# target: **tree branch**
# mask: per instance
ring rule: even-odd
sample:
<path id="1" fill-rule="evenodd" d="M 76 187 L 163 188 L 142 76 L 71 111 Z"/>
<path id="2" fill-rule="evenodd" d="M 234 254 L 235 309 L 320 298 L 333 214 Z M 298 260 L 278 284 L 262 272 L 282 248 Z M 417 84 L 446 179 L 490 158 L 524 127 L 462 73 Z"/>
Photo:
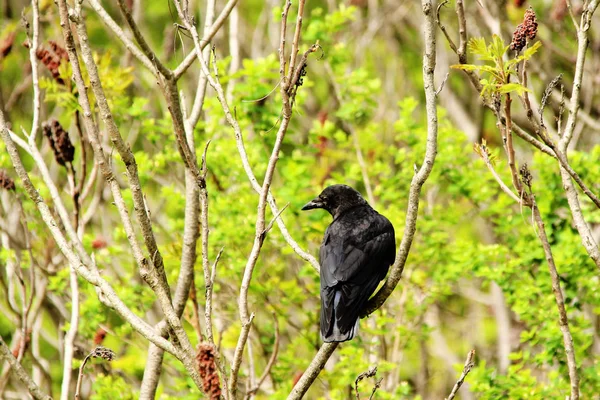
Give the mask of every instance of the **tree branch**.
<path id="1" fill-rule="evenodd" d="M 79 255 L 74 252 L 61 231 L 51 211 L 32 183 L 27 172 L 24 167 L 19 154 L 6 126 L 4 116 L 0 111 L 0 134 L 5 144 L 12 163 L 23 184 L 25 190 L 38 209 L 45 224 L 49 229 L 57 245 L 71 266 L 88 282 L 97 287 L 99 298 L 103 303 L 112 308 L 139 333 L 147 339 L 172 354 L 181 360 L 180 352 L 168 341 L 156 335 L 152 327 L 131 311 L 117 295 L 112 287 L 98 274 L 97 269 L 90 269 L 92 262 L 91 258 L 85 253 L 86 259 L 82 261 Z M 62 221 L 66 230 L 70 222 Z"/>
<path id="2" fill-rule="evenodd" d="M 205 48 L 223 25 L 239 0 L 229 0 L 213 24 L 208 32 L 203 35 L 202 39 L 199 40 L 200 44 L 200 48 L 199 50 L 195 48 L 186 57 L 181 63 L 180 65 L 173 70 L 173 77 L 177 80 L 183 75 L 196 59 L 196 52 Z"/>
<path id="3" fill-rule="evenodd" d="M 465 362 L 463 370 L 460 376 L 446 400 L 452 400 L 455 396 L 462 385 L 466 377 L 471 370 L 474 364 L 475 349 L 469 351 L 467 358 Z"/>
<path id="4" fill-rule="evenodd" d="M 176 313 L 171 302 L 171 296 L 164 268 L 163 261 L 156 242 L 139 180 L 136 161 L 130 149 L 124 142 L 115 123 L 103 90 L 88 40 L 86 26 L 80 11 L 80 3 L 76 2 L 75 9 L 70 18 L 76 22 L 82 51 L 82 58 L 87 68 L 91 84 L 102 118 L 108 129 L 111 140 L 119 152 L 126 167 L 129 182 L 133 197 L 134 207 L 150 257 L 145 258 L 135 236 L 135 232 L 127 211 L 122 194 L 118 185 L 112 176 L 112 172 L 105 159 L 99 140 L 97 128 L 93 121 L 85 83 L 82 75 L 70 26 L 66 0 L 59 0 L 60 19 L 68 54 L 72 67 L 79 94 L 79 101 L 84 111 L 84 118 L 87 122 L 86 127 L 90 137 L 97 159 L 104 167 L 104 173 L 107 181 L 111 187 L 115 202 L 120 211 L 130 244 L 139 266 L 141 275 L 155 293 L 167 320 L 172 328 L 183 351 L 181 355 L 185 358 L 186 367 L 192 368 L 189 372 L 200 388 L 200 378 L 193 362 L 195 353 Z"/>
<path id="5" fill-rule="evenodd" d="M 34 399 L 39 400 L 52 400 L 52 397 L 42 392 L 42 391 L 31 378 L 22 366 L 13 355 L 10 349 L 6 344 L 0 335 L 0 355 L 4 360 L 8 361 L 11 366 L 13 371 L 17 377 L 22 383 L 26 385 L 30 393 Z"/>
<path id="6" fill-rule="evenodd" d="M 567 360 L 571 389 L 571 393 L 570 400 L 579 400 L 579 376 L 577 370 L 577 365 L 575 357 L 575 353 L 572 336 L 570 330 L 562 292 L 560 284 L 560 278 L 557 271 L 543 221 L 535 200 L 535 196 L 531 195 L 533 216 L 537 226 L 538 237 L 542 243 L 552 282 L 552 287 L 559 314 L 559 323 L 563 338 Z"/>
<path id="7" fill-rule="evenodd" d="M 426 153 L 422 164 L 413 177 L 410 186 L 408 204 L 404 232 L 396 257 L 387 280 L 375 296 L 371 298 L 361 316 L 364 317 L 370 314 L 380 307 L 391 294 L 400 280 L 415 235 L 418 213 L 420 192 L 423 185 L 429 176 L 433 168 L 437 152 L 437 112 L 436 108 L 437 100 L 435 93 L 434 74 L 436 63 L 436 53 L 435 46 L 436 40 L 435 31 L 434 12 L 431 0 L 422 0 L 422 6 L 425 17 L 424 32 L 424 42 L 425 46 L 423 60 L 423 69 L 424 87 L 426 98 L 426 107 L 428 131 L 427 138 Z"/>
<path id="8" fill-rule="evenodd" d="M 424 45 L 423 68 L 424 87 L 426 98 L 427 127 L 428 125 L 426 152 L 422 165 L 416 172 L 411 181 L 404 233 L 396 258 L 385 283 L 375 296 L 371 298 L 360 317 L 365 317 L 381 307 L 396 287 L 402 275 L 407 258 L 414 238 L 418 213 L 420 192 L 423 185 L 429 176 L 433 167 L 437 153 L 437 131 L 436 88 L 434 82 L 434 74 L 436 62 L 435 42 L 436 43 L 434 15 L 435 11 L 431 0 L 422 0 L 422 9 L 424 16 Z M 300 400 L 312 384 L 339 343 L 324 343 L 288 397 L 288 400 Z"/>

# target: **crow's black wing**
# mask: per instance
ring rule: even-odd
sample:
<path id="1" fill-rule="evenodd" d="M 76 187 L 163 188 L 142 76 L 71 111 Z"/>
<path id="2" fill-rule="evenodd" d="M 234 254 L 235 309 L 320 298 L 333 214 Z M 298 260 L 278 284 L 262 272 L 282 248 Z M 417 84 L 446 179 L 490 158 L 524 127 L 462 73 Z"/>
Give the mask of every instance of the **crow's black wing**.
<path id="1" fill-rule="evenodd" d="M 369 207 L 367 212 L 361 212 L 333 223 L 328 229 L 320 250 L 321 272 L 321 331 L 325 340 L 337 328 L 342 335 L 347 334 L 346 341 L 353 337 L 353 329 L 360 313 L 365 304 L 387 272 L 395 257 L 395 239 L 393 227 L 389 221 Z"/>

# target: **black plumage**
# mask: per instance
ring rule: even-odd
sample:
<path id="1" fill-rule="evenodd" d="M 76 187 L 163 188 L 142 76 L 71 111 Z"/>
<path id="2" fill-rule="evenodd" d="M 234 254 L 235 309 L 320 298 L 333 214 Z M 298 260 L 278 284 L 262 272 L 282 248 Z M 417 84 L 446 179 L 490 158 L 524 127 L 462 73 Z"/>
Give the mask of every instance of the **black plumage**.
<path id="1" fill-rule="evenodd" d="M 379 283 L 386 275 L 395 257 L 395 231 L 389 220 L 371 207 L 358 191 L 346 185 L 334 185 L 328 187 L 316 198 L 304 206 L 302 210 L 321 208 L 327 210 L 334 219 L 327 229 L 320 248 L 321 308 L 320 320 L 321 336 L 325 342 L 341 342 L 350 340 L 357 334 L 359 317 L 369 298 L 373 294 Z"/>

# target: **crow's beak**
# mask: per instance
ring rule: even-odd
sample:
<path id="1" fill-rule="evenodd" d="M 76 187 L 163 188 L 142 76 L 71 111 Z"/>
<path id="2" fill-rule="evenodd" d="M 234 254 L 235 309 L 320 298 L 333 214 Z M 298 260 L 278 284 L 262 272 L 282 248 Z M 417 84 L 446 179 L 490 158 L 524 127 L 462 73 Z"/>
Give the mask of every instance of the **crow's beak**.
<path id="1" fill-rule="evenodd" d="M 314 199 L 303 206 L 301 210 L 306 211 L 304 210 L 309 210 L 319 208 L 323 208 L 324 204 L 322 200 L 318 198 L 316 198 Z"/>

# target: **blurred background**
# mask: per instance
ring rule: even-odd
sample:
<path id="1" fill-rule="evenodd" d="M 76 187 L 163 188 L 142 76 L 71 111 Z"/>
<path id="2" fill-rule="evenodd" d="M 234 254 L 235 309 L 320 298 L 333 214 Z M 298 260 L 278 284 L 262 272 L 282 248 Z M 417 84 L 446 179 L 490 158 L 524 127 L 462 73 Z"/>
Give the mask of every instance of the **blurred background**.
<path id="1" fill-rule="evenodd" d="M 383 307 L 361 323 L 359 338 L 340 346 L 305 398 L 312 399 L 352 399 L 356 376 L 377 364 L 377 378 L 361 380 L 358 391 L 367 399 L 377 379 L 383 378 L 374 399 L 444 399 L 457 380 L 469 350 L 476 349 L 475 364 L 458 396 L 462 399 L 564 399 L 571 391 L 551 279 L 530 209 L 520 207 L 501 190 L 472 145 L 485 140 L 496 159 L 496 169 L 507 183 L 511 180 L 495 117 L 463 72 L 449 67 L 459 60 L 438 28 L 436 84 L 445 83 L 439 95 L 439 148 L 433 172 L 423 189 L 416 235 L 401 282 Z M 374 208 L 393 221 L 398 244 L 403 234 L 409 186 L 415 169 L 423 160 L 427 130 L 422 75 L 422 12 L 420 2 L 387 0 L 307 1 L 299 52 L 318 42 L 320 50 L 310 56 L 271 189 L 280 206 L 290 203 L 282 215 L 295 241 L 315 256 L 330 218 L 324 211 L 301 213 L 299 208 L 331 183 L 347 183 L 362 192 Z M 131 55 L 84 0 L 83 7 L 93 50 L 116 122 L 135 155 L 170 283 L 177 280 L 183 231 L 184 173 L 167 107 L 152 74 Z M 1 143 L 0 165 L 14 180 L 23 203 L 24 218 L 13 195 L 3 190 L 0 214 L 0 334 L 13 350 L 19 345 L 20 308 L 18 278 L 35 272 L 34 318 L 22 363 L 48 393 L 60 393 L 62 343 L 69 324 L 69 267 L 19 183 Z M 241 372 L 240 388 L 263 373 L 279 335 L 278 357 L 256 398 L 284 399 L 319 348 L 319 275 L 313 267 L 295 254 L 276 227 L 268 234 L 250 288 L 250 308 L 256 315 Z M 211 139 L 207 155 L 211 260 L 224 248 L 217 270 L 214 298 L 215 335 L 223 357 L 230 362 L 240 330 L 237 301 L 243 270 L 254 239 L 257 198 L 243 170 L 234 137 L 213 90 L 209 86 L 195 133 L 198 155 Z M 281 116 L 278 52 L 283 0 L 241 0 L 213 40 L 219 76 L 242 129 L 250 162 L 260 181 L 263 176 Z M 600 399 L 600 274 L 582 245 L 567 205 L 557 161 L 516 137 L 516 160 L 528 164 L 533 176 L 533 186 L 559 272 L 580 373 L 582 398 Z M 577 35 L 565 0 L 500 1 L 482 0 L 464 2 L 468 38 L 498 36 L 508 45 L 528 6 L 537 14 L 539 50 L 527 63 L 531 101 L 537 110 L 547 84 L 561 73 L 567 107 L 571 92 L 577 49 Z M 96 363 L 84 385 L 85 399 L 136 398 L 145 364 L 148 343 L 112 311 L 99 303 L 93 287 L 80 279 L 79 361 L 98 343 L 113 349 L 118 355 L 112 363 Z M 84 244 L 126 303 L 153 325 L 162 318 L 152 292 L 140 279 L 108 186 L 99 174 L 81 210 L 85 224 Z M 1 0 L 0 13 L 0 107 L 15 133 L 31 127 L 33 90 L 22 15 L 31 21 L 31 7 L 18 0 Z M 77 93 L 71 82 L 70 64 L 59 55 L 64 45 L 55 2 L 42 0 L 40 44 L 52 57 L 41 55 L 42 121 L 58 120 L 71 136 L 78 161 L 85 145 L 90 170 L 92 163 L 90 144 L 76 134 Z M 595 194 L 600 188 L 600 15 L 592 19 L 581 93 L 580 113 L 571 144 L 570 163 Z M 160 61 L 174 69 L 194 47 L 188 33 L 180 27 L 175 8 L 168 0 L 127 0 L 133 16 Z M 166 355 L 157 398 L 197 398 L 180 363 Z M 200 74 L 197 61 L 178 82 L 185 106 L 191 112 Z M 8 373 L 7 363 L 0 366 L 0 398 L 22 399 L 26 389 Z M 54 162 L 48 141 L 39 134 L 38 142 L 54 177 L 68 199 L 66 170 Z M 439 19 L 454 42 L 458 44 L 458 26 L 454 0 L 439 8 Z M 105 134 L 105 145 L 125 197 L 133 209 L 123 164 Z M 597 242 L 600 238 L 600 215 L 591 201 L 581 195 L 581 206 Z M 560 89 L 547 104 L 547 125 L 556 126 L 561 104 Z M 513 121 L 533 135 L 534 131 L 519 101 L 513 104 Z M 110 15 L 132 36 L 114 0 L 101 2 Z M 183 317 L 195 344 L 194 326 L 201 324 L 189 303 Z M 190 1 L 199 29 L 204 26 L 206 2 Z M 195 279 L 201 316 L 204 303 L 204 282 L 199 261 Z M 579 21 L 583 2 L 571 0 L 572 14 Z M 30 157 L 22 154 L 38 185 L 41 181 Z M 31 237 L 31 253 L 24 242 L 24 219 Z M 290 11 L 290 28 L 297 9 L 295 2 Z M 39 184 L 40 193 L 49 200 L 49 191 Z M 217 0 L 217 15 L 225 4 Z"/>

